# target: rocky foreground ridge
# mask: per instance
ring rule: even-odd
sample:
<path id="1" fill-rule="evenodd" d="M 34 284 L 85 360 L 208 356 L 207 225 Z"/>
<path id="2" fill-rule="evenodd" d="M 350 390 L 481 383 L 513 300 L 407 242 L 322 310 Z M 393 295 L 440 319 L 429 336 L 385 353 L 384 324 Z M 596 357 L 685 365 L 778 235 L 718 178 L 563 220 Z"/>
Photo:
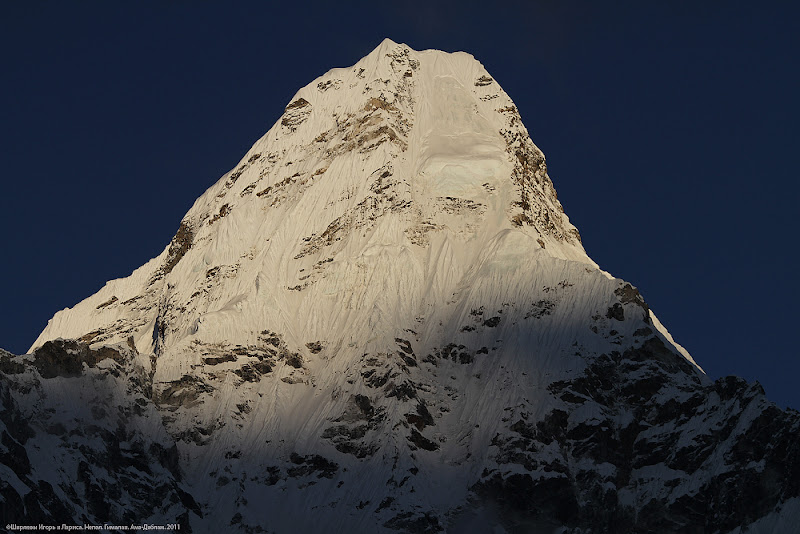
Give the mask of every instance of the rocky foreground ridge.
<path id="1" fill-rule="evenodd" d="M 0 523 L 181 524 L 182 530 L 200 532 L 637 532 L 741 533 L 791 532 L 800 514 L 800 414 L 770 404 L 760 386 L 731 376 L 713 382 L 667 332 L 635 287 L 600 270 L 583 250 L 579 235 L 559 204 L 542 154 L 531 140 L 511 99 L 476 59 L 464 53 L 421 52 L 388 40 L 351 68 L 332 70 L 297 92 L 278 121 L 233 170 L 198 199 L 161 255 L 70 309 L 57 313 L 26 356 L 0 352 Z"/>

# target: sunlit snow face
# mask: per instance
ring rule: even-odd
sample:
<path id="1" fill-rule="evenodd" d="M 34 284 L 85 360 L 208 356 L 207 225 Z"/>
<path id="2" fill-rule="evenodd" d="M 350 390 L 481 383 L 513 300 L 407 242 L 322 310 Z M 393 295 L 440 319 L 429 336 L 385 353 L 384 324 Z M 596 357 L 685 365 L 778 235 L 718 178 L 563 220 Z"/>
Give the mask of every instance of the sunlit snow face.
<path id="1" fill-rule="evenodd" d="M 435 197 L 455 197 L 478 201 L 485 198 L 487 190 L 496 188 L 496 179 L 507 160 L 503 141 L 497 134 L 497 130 L 480 112 L 476 104 L 474 95 L 455 78 L 450 76 L 436 76 L 429 97 L 422 101 L 431 108 L 420 115 L 425 119 L 420 126 L 423 133 L 420 150 L 419 167 L 416 174 L 417 187 Z"/>

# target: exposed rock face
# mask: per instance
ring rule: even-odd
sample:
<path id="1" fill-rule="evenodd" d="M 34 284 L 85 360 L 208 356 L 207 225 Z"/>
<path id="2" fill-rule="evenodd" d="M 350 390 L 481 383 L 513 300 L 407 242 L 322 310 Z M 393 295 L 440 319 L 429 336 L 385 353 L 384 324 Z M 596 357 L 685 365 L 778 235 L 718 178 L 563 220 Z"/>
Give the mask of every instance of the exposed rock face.
<path id="1" fill-rule="evenodd" d="M 658 338 L 651 338 L 640 347 L 593 358 L 581 376 L 571 380 L 552 382 L 549 387 L 557 407 L 535 422 L 527 412 L 509 411 L 507 430 L 496 434 L 492 446 L 497 467 L 487 468 L 472 489 L 480 498 L 473 502 L 500 508 L 508 529 L 532 519 L 543 520 L 582 532 L 731 532 L 779 509 L 782 503 L 798 496 L 800 413 L 781 410 L 767 401 L 758 383 L 751 385 L 736 377 L 726 377 L 708 385 L 693 377 L 683 358 L 668 350 Z M 581 421 L 580 411 L 591 411 L 592 417 Z M 514 466 L 522 466 L 526 472 L 520 473 Z"/>
<path id="2" fill-rule="evenodd" d="M 477 61 L 463 53 L 417 52 L 388 40 L 352 68 L 332 70 L 296 93 L 275 125 L 228 174 L 198 199 L 161 255 L 51 320 L 27 356 L 0 353 L 0 522 L 177 524 L 201 532 L 342 532 L 554 532 L 580 534 L 612 532 L 782 532 L 800 518 L 800 417 L 770 404 L 759 387 L 731 377 L 713 383 L 661 325 L 636 288 L 601 271 L 588 256 L 556 197 L 543 154 L 532 142 L 511 99 Z"/>
<path id="3" fill-rule="evenodd" d="M 171 242 L 168 250 L 166 260 L 160 272 L 161 275 L 168 275 L 191 247 L 193 238 L 193 232 L 190 227 L 186 222 L 181 222 L 179 228 Z M 218 217 L 224 216 L 226 205 L 220 209 L 220 214 Z"/>
<path id="4" fill-rule="evenodd" d="M 118 350 L 107 346 L 102 346 L 95 350 L 91 349 L 84 343 L 78 341 L 57 339 L 53 341 L 48 341 L 34 352 L 34 365 L 42 378 L 67 377 L 82 376 L 83 363 L 90 367 L 96 367 L 99 362 L 109 359 L 122 364 L 123 357 Z"/>
<path id="5" fill-rule="evenodd" d="M 182 485 L 178 453 L 174 440 L 165 433 L 161 416 L 148 397 L 144 374 L 136 368 L 130 348 L 124 345 L 91 349 L 81 342 L 58 340 L 44 344 L 30 359 L 3 354 L 3 374 L 0 383 L 0 471 L 0 496 L 2 500 L 2 523 L 59 525 L 169 523 L 181 522 L 190 529 L 188 514 L 202 515 L 202 511 Z"/>

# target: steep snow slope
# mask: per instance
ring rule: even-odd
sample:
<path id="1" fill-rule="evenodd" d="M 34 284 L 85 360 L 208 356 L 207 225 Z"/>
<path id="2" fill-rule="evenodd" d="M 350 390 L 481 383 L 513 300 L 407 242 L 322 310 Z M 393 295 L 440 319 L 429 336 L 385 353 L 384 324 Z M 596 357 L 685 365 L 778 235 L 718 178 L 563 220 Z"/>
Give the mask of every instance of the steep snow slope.
<path id="1" fill-rule="evenodd" d="M 280 121 L 246 154 L 238 166 L 200 197 L 184 219 L 176 237 L 162 254 L 127 278 L 114 281 L 75 308 L 56 315 L 31 349 L 54 337 L 84 337 L 93 342 L 122 340 L 133 334 L 139 350 L 166 353 L 185 344 L 186 339 L 255 341 L 264 323 L 296 331 L 302 321 L 307 336 L 331 338 L 342 324 L 336 301 L 357 298 L 366 276 L 375 273 L 389 291 L 408 286 L 413 295 L 403 295 L 404 310 L 396 310 L 384 319 L 390 329 L 416 315 L 425 300 L 438 303 L 460 283 L 466 269 L 507 230 L 530 242 L 525 249 L 546 248 L 549 256 L 582 262 L 594 267 L 557 200 L 540 152 L 530 141 L 511 100 L 470 55 L 428 51 L 417 54 L 388 40 L 350 69 L 335 69 L 298 91 Z M 172 301 L 185 308 L 178 317 L 169 317 Z M 296 320 L 309 307 L 315 310 L 311 321 Z M 164 328 L 163 339 L 152 335 L 157 322 Z M 392 255 L 393 270 L 380 265 Z M 370 284 L 373 294 L 384 294 L 383 288 Z M 364 295 L 372 305 L 374 295 Z"/>
<path id="2" fill-rule="evenodd" d="M 160 475 L 184 510 L 184 523 L 204 531 L 317 531 L 322 524 L 332 531 L 435 531 L 483 524 L 512 531 L 562 528 L 577 532 L 673 531 L 688 526 L 726 532 L 773 513 L 758 524 L 781 524 L 780 504 L 798 495 L 789 482 L 795 471 L 797 416 L 770 406 L 758 389 L 736 381 L 711 382 L 681 346 L 677 346 L 634 287 L 605 273 L 589 258 L 556 197 L 543 156 L 530 139 L 510 98 L 476 60 L 466 53 L 417 52 L 388 40 L 350 69 L 334 69 L 297 92 L 279 120 L 233 169 L 196 201 L 163 254 L 70 309 L 58 312 L 24 358 L 6 355 L 1 362 L 9 385 L 8 413 L 36 414 L 52 384 L 65 381 L 76 398 L 95 374 L 125 394 L 114 404 L 139 403 L 149 423 L 108 422 L 133 433 L 125 441 L 176 445 L 180 469 Z M 55 488 L 68 484 L 75 462 L 65 451 L 63 472 L 39 477 Z M 742 477 L 763 491 L 754 498 L 721 490 Z M 47 362 L 73 359 L 82 353 L 77 370 L 48 372 Z M 787 446 L 781 450 L 759 444 L 766 427 Z M 153 518 L 165 512 L 146 499 L 137 505 Z M 57 500 L 79 510 L 82 497 L 63 494 Z M 112 344 L 119 358 L 90 356 Z M 78 339 L 78 344 L 51 343 L 56 338 Z M 17 452 L 34 445 L 19 437 Z M 19 477 L 19 494 L 31 485 Z M 101 438 L 91 447 L 109 448 Z"/>

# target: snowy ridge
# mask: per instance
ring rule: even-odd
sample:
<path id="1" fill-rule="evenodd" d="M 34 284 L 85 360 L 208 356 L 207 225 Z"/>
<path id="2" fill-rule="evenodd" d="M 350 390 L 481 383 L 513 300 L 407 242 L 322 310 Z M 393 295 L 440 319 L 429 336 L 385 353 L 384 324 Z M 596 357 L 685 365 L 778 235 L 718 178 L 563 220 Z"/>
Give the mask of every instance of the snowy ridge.
<path id="1" fill-rule="evenodd" d="M 757 385 L 726 379 L 713 383 L 659 322 L 635 287 L 600 270 L 584 251 L 578 232 L 561 209 L 542 154 L 531 140 L 511 99 L 476 59 L 466 53 L 419 52 L 388 40 L 351 68 L 331 70 L 296 93 L 277 122 L 231 170 L 197 200 L 162 254 L 73 307 L 56 314 L 25 356 L 0 355 L 5 412 L 32 422 L 6 449 L 28 462 L 2 462 L 11 482 L 0 487 L 0 496 L 27 517 L 101 519 L 100 510 L 118 520 L 133 505 L 142 517 L 180 516 L 183 525 L 202 531 L 312 532 L 323 524 L 337 532 L 424 532 L 536 528 L 574 532 L 674 531 L 688 525 L 709 525 L 708 533 L 782 522 L 781 504 L 797 496 L 788 486 L 794 467 L 775 476 L 775 466 L 797 455 L 798 416 L 770 405 Z M 162 484 L 175 510 L 140 494 L 114 498 L 112 487 L 131 477 L 138 483 Z M 127 412 L 51 413 L 51 406 L 80 402 L 89 406 L 105 402 L 87 384 L 102 383 L 109 404 L 129 407 Z M 755 506 L 742 506 L 747 495 L 719 493 L 737 475 L 763 491 Z M 49 473 L 34 451 L 43 434 L 61 454 Z M 150 479 L 127 474 L 126 451 L 134 447 L 135 467 Z M 67 491 L 76 475 L 86 482 L 78 493 Z M 785 449 L 761 446 L 766 433 Z"/>

